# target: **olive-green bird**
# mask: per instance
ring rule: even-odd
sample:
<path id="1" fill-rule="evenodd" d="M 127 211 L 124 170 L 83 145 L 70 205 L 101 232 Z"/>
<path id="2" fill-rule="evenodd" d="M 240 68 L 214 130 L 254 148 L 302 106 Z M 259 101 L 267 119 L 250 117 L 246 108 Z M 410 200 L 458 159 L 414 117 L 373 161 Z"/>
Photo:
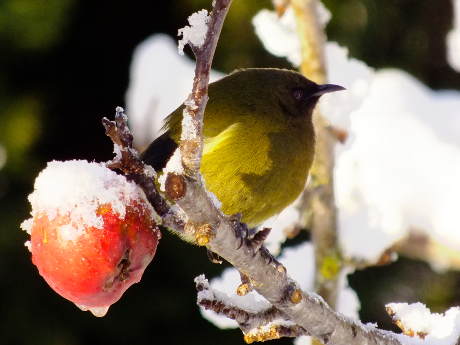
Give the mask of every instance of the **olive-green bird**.
<path id="1" fill-rule="evenodd" d="M 312 112 L 321 95 L 345 89 L 340 86 L 331 84 L 319 85 L 309 80 L 300 74 L 291 70 L 257 68 L 238 70 L 223 78 L 209 85 L 209 99 L 204 116 L 204 146 L 201 164 L 201 172 L 205 180 L 207 189 L 216 195 L 222 204 L 222 211 L 228 215 L 240 213 L 243 221 L 250 227 L 254 227 L 280 212 L 297 198 L 303 190 L 314 155 L 315 137 L 312 121 Z M 166 118 L 163 129 L 164 133 L 151 143 L 142 156 L 143 160 L 159 171 L 164 168 L 169 158 L 177 147 L 181 132 L 183 104 Z"/>

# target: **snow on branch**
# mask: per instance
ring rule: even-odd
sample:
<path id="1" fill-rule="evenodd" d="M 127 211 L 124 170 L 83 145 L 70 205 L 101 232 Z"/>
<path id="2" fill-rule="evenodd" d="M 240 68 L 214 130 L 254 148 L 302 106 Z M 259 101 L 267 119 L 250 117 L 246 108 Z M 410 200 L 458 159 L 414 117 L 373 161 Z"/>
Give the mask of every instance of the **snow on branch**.
<path id="1" fill-rule="evenodd" d="M 216 0 L 213 4 L 213 8 L 211 13 L 208 17 L 206 10 L 202 10 L 189 17 L 189 23 L 193 26 L 184 28 L 179 30 L 179 34 L 183 34 L 183 38 L 179 43 L 179 48 L 183 47 L 185 43 L 188 43 L 196 57 L 195 77 L 194 78 L 192 91 L 185 103 L 185 108 L 183 112 L 182 132 L 180 146 L 179 146 L 182 157 L 182 162 L 187 171 L 189 176 L 199 174 L 199 169 L 203 146 L 202 131 L 204 110 L 206 106 L 208 98 L 207 94 L 211 65 L 224 20 L 231 4 L 231 0 Z"/>
<path id="2" fill-rule="evenodd" d="M 138 153 L 133 147 L 133 137 L 128 127 L 127 118 L 122 107 L 116 107 L 115 121 L 111 121 L 106 118 L 101 119 L 107 134 L 114 144 L 114 150 L 116 157 L 106 165 L 111 169 L 120 171 L 126 176 L 138 184 L 142 189 L 154 209 L 161 218 L 164 225 L 170 227 L 177 229 L 184 229 L 184 222 L 182 216 L 172 211 L 170 206 L 157 190 L 154 181 L 156 174 L 152 167 L 143 163 L 140 158 Z"/>
<path id="3" fill-rule="evenodd" d="M 413 342 L 423 343 L 423 341 L 432 344 L 460 344 L 460 307 L 452 307 L 443 314 L 433 313 L 422 303 L 415 303 L 411 304 L 403 303 L 391 303 L 385 306 L 387 313 L 391 316 L 393 321 L 403 332 L 403 334 L 412 338 Z"/>
<path id="4" fill-rule="evenodd" d="M 224 293 L 212 289 L 204 275 L 195 278 L 196 288 L 198 292 L 197 303 L 207 310 L 211 310 L 219 315 L 223 315 L 236 321 L 241 329 L 245 334 L 244 338 L 247 343 L 251 343 L 255 341 L 263 341 L 277 339 L 284 337 L 297 337 L 303 335 L 308 335 L 305 329 L 288 320 L 288 317 L 272 306 L 264 308 L 260 310 L 246 310 L 232 304 L 230 297 Z"/>

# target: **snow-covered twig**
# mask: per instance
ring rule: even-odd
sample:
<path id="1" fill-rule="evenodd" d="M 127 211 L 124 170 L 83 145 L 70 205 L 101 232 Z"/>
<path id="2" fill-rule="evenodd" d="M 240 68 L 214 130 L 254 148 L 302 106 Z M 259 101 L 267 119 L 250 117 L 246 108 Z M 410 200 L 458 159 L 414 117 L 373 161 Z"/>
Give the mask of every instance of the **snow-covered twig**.
<path id="1" fill-rule="evenodd" d="M 197 303 L 207 310 L 211 310 L 217 314 L 225 316 L 236 321 L 243 332 L 250 338 L 254 338 L 256 333 L 261 337 L 265 336 L 270 337 L 275 336 L 274 328 L 281 330 L 282 334 L 278 332 L 277 338 L 284 337 L 296 337 L 302 335 L 307 335 L 306 331 L 294 323 L 286 324 L 288 317 L 272 306 L 257 312 L 245 310 L 234 305 L 223 296 L 213 291 L 204 275 L 195 278 L 196 288 L 198 292 Z M 265 329 L 271 329 L 272 332 L 261 333 Z M 282 324 L 276 324 L 278 320 L 282 320 Z M 263 340 L 269 340 L 265 338 Z"/>
<path id="2" fill-rule="evenodd" d="M 164 172 L 166 176 L 166 192 L 169 197 L 174 200 L 187 215 L 187 223 L 184 229 L 184 236 L 201 245 L 207 244 L 224 216 L 220 211 L 214 199 L 206 190 L 199 170 L 203 146 L 203 117 L 208 98 L 208 83 L 212 61 L 224 20 L 232 0 L 215 0 L 211 14 L 207 17 L 207 11 L 203 10 L 191 16 L 188 20 L 192 26 L 187 28 L 179 31 L 183 36 L 183 40 L 187 40 L 196 58 L 195 74 L 192 91 L 186 101 L 183 116 L 181 138 L 178 149 L 180 153 L 184 174 L 178 174 L 169 171 L 167 166 Z M 203 33 L 207 35 L 203 38 L 197 37 Z M 197 15 L 201 17 L 193 20 L 191 18 Z M 207 30 L 202 29 L 206 23 Z M 180 42 L 181 47 L 185 44 Z"/>
<path id="3" fill-rule="evenodd" d="M 212 11 L 208 18 L 206 9 L 193 15 L 201 14 L 202 19 L 197 28 L 192 27 L 187 29 L 191 32 L 197 30 L 197 35 L 203 34 L 203 25 L 207 24 L 206 37 L 194 40 L 200 42 L 197 46 L 192 40 L 189 44 L 196 58 L 195 74 L 192 91 L 185 103 L 185 108 L 183 114 L 182 130 L 181 141 L 179 146 L 182 157 L 182 162 L 189 176 L 194 176 L 199 174 L 199 169 L 203 145 L 202 133 L 204 109 L 205 109 L 208 99 L 207 93 L 211 66 L 214 54 L 224 21 L 232 0 L 215 0 Z M 182 28 L 179 32 L 185 35 Z"/>
<path id="4" fill-rule="evenodd" d="M 143 190 L 147 198 L 157 213 L 162 219 L 165 226 L 183 230 L 184 226 L 184 222 L 182 218 L 174 212 L 164 198 L 160 195 L 155 186 L 154 178 L 156 174 L 150 166 L 144 164 L 141 160 L 138 152 L 132 147 L 133 137 L 128 127 L 127 118 L 121 107 L 117 107 L 115 117 L 115 121 L 111 121 L 103 117 L 102 122 L 106 130 L 106 134 L 113 142 L 117 155 L 113 161 L 106 163 L 110 169 L 119 170 L 130 179 L 136 182 Z"/>

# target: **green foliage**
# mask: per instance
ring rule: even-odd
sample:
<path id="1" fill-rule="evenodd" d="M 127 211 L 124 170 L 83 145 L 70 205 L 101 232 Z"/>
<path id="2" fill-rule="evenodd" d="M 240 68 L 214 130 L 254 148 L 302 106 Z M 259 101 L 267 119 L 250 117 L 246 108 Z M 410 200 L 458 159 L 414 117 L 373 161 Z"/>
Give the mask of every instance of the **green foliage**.
<path id="1" fill-rule="evenodd" d="M 64 33 L 65 27 L 68 22 L 69 11 L 73 3 L 73 0 L 48 0 L 44 1 L 28 0 L 2 0 L 0 3 L 0 40 L 10 47 L 25 50 L 42 50 L 45 48 L 57 43 Z"/>
<path id="2" fill-rule="evenodd" d="M 40 115 L 40 102 L 37 98 L 31 97 L 25 97 L 20 99 L 6 107 L 1 111 L 3 126 L 0 127 L 0 145 L 3 145 L 8 155 L 8 163 L 7 168 L 17 172 L 28 168 L 29 161 L 27 155 L 40 135 L 41 130 Z"/>

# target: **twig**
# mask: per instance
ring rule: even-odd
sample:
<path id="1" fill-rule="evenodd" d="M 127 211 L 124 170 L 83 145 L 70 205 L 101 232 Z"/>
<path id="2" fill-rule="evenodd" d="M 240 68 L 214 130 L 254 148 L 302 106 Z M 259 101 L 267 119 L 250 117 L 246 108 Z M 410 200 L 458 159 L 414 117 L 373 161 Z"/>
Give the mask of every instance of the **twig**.
<path id="1" fill-rule="evenodd" d="M 329 129 L 325 120 L 317 111 L 314 118 L 316 137 L 316 147 L 315 160 L 311 171 L 312 181 L 309 188 L 304 193 L 300 208 L 303 213 L 308 212 L 310 217 L 310 225 L 315 249 L 316 269 L 315 284 L 316 290 L 333 308 L 337 302 L 338 284 L 342 263 L 337 237 L 336 210 L 333 189 L 334 147 L 336 140 Z M 305 76 L 319 83 L 325 83 L 327 79 L 324 56 L 324 48 L 325 36 L 317 15 L 317 0 L 290 0 L 295 16 L 298 34 L 301 44 L 302 60 L 300 69 Z"/>
<path id="2" fill-rule="evenodd" d="M 166 191 L 169 198 L 174 194 L 173 199 L 187 215 L 188 220 L 184 230 L 184 236 L 200 245 L 206 245 L 212 236 L 220 221 L 224 216 L 216 206 L 206 190 L 199 170 L 203 147 L 203 117 L 208 98 L 208 83 L 212 61 L 224 20 L 231 4 L 232 0 L 216 0 L 213 4 L 213 8 L 209 18 L 207 32 L 203 44 L 199 47 L 189 43 L 196 58 L 195 74 L 192 91 L 185 103 L 185 107 L 183 112 L 182 131 L 179 147 L 182 163 L 185 171 L 184 175 L 171 174 L 166 171 Z M 210 217 L 211 212 L 215 217 Z M 201 210 L 209 210 L 209 213 Z"/>
<path id="3" fill-rule="evenodd" d="M 243 332 L 246 343 L 251 343 L 255 341 L 264 341 L 282 338 L 283 337 L 296 337 L 304 335 L 309 335 L 303 328 L 290 321 L 288 317 L 273 306 L 258 312 L 250 312 L 226 302 L 224 298 L 219 298 L 218 296 L 209 285 L 208 280 L 202 275 L 195 278 L 196 288 L 198 292 L 197 304 L 207 310 L 211 310 L 219 315 L 223 315 L 236 321 Z"/>
<path id="4" fill-rule="evenodd" d="M 195 74 L 192 91 L 185 103 L 185 108 L 183 113 L 184 119 L 183 124 L 181 141 L 179 146 L 182 157 L 182 162 L 186 170 L 188 175 L 196 177 L 199 173 L 200 162 L 203 148 L 203 135 L 202 137 L 204 112 L 208 99 L 207 95 L 210 71 L 214 54 L 224 21 L 232 0 L 215 0 L 208 25 L 208 30 L 203 45 L 199 47 L 190 44 L 192 50 L 196 58 Z M 189 117 L 191 124 L 184 120 Z"/>
<path id="5" fill-rule="evenodd" d="M 117 107 L 115 117 L 115 121 L 111 121 L 104 117 L 102 121 L 106 131 L 106 135 L 112 140 L 118 153 L 114 160 L 107 163 L 108 167 L 115 170 L 119 170 L 130 179 L 136 182 L 143 190 L 148 200 L 158 214 L 163 220 L 163 224 L 178 229 L 184 229 L 184 221 L 173 212 L 169 205 L 161 195 L 157 191 L 154 183 L 155 173 L 151 167 L 144 164 L 139 157 L 138 153 L 133 147 L 133 138 L 127 124 L 127 118 L 121 107 Z"/>
<path id="6" fill-rule="evenodd" d="M 300 39 L 301 47 L 301 62 L 300 69 L 303 74 L 314 81 L 321 84 L 327 82 L 324 54 L 325 35 L 321 26 L 317 13 L 317 8 L 318 4 L 317 0 L 290 0 L 290 3 L 293 9 L 296 20 L 297 31 Z"/>
<path id="7" fill-rule="evenodd" d="M 196 288 L 198 292 L 197 304 L 208 310 L 211 310 L 220 315 L 224 315 L 229 318 L 235 320 L 238 324 L 241 330 L 245 333 L 265 325 L 277 319 L 284 319 L 287 317 L 274 307 L 270 307 L 265 310 L 256 313 L 247 311 L 243 309 L 228 303 L 223 299 L 218 297 L 210 287 L 208 282 L 203 275 L 195 278 Z"/>

